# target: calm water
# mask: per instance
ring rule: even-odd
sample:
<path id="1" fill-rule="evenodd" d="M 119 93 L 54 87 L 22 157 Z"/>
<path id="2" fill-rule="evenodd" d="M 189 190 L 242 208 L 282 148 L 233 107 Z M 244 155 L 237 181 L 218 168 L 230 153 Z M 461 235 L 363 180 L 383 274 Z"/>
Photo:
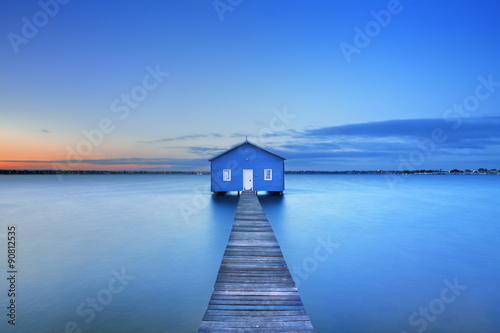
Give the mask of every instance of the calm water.
<path id="1" fill-rule="evenodd" d="M 284 197 L 259 196 L 274 230 L 317 332 L 500 332 L 499 252 L 500 176 L 410 176 L 392 189 L 383 176 L 339 175 L 287 175 Z M 196 332 L 207 306 L 232 224 L 238 197 L 233 195 L 212 198 L 208 191 L 209 176 L 139 175 L 110 175 L 64 176 L 62 183 L 54 176 L 21 175 L 17 176 L 0 176 L 0 253 L 2 276 L 6 276 L 6 230 L 8 225 L 16 225 L 18 230 L 17 324 L 14 329 L 6 323 L 7 281 L 3 277 L 0 282 L 1 331 L 60 333 L 78 328 L 85 332 Z"/>

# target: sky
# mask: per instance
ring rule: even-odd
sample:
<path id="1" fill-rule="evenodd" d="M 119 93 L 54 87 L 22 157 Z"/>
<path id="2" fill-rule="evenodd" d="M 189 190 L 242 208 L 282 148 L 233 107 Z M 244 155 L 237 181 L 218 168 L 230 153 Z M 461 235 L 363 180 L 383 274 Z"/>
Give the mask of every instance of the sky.
<path id="1" fill-rule="evenodd" d="M 500 5 L 499 1 L 393 0 L 387 1 L 159 0 L 138 1 L 56 0 L 1 0 L 0 8 L 0 169 L 208 171 L 210 157 L 246 139 L 286 157 L 286 170 L 395 170 L 500 168 Z"/>

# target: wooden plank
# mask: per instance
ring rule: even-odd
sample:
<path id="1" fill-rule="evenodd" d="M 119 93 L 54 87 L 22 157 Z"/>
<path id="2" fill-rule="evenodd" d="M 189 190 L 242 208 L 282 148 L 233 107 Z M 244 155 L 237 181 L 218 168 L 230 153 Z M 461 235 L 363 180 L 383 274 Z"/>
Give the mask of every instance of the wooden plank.
<path id="1" fill-rule="evenodd" d="M 256 322 L 250 318 L 245 318 L 234 316 L 213 316 L 209 315 L 204 317 L 205 322 L 211 321 L 228 322 L 233 322 L 234 327 L 238 327 L 238 323 L 248 323 L 252 324 Z M 305 321 L 309 321 L 309 317 L 306 315 L 289 316 L 287 321 L 283 321 L 283 317 L 279 315 L 277 316 L 265 316 L 265 322 L 280 322 L 284 323 L 288 322 Z M 260 318 L 255 317 L 258 319 Z"/>
<path id="2" fill-rule="evenodd" d="M 300 300 L 292 301 L 282 301 L 265 299 L 255 300 L 245 300 L 247 299 L 239 300 L 229 300 L 211 299 L 209 305 L 248 305 L 252 304 L 257 305 L 267 305 L 267 304 L 279 306 L 294 305 L 303 305 L 301 301 Z"/>
<path id="3" fill-rule="evenodd" d="M 243 321 L 260 321 L 265 322 L 268 316 L 281 316 L 283 321 L 289 321 L 291 316 L 302 316 L 306 315 L 305 309 L 297 310 L 292 310 L 288 311 L 282 310 L 242 310 L 238 311 L 232 310 L 217 310 L 207 309 L 206 315 L 211 316 L 234 316 L 239 317 L 238 320 Z"/>
<path id="4" fill-rule="evenodd" d="M 213 293 L 198 332 L 315 332 L 306 312 L 271 226 L 264 213 L 255 192 L 244 191 L 240 197 L 231 232 L 216 280 Z"/>

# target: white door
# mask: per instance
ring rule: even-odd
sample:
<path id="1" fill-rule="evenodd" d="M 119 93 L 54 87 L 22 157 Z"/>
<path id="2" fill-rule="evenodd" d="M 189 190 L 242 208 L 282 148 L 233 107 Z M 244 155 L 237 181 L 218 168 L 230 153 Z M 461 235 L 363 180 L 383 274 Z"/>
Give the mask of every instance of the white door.
<path id="1" fill-rule="evenodd" d="M 248 169 L 244 169 L 243 172 L 243 189 L 246 190 L 253 190 L 253 170 Z"/>

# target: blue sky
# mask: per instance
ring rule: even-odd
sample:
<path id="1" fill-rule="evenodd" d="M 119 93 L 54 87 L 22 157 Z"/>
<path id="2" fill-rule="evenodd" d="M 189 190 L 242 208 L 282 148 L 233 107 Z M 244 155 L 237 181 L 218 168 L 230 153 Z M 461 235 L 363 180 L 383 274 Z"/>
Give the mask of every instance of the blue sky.
<path id="1" fill-rule="evenodd" d="M 31 168 L 175 170 L 208 170 L 208 157 L 247 138 L 286 157 L 288 170 L 342 170 L 488 168 L 500 168 L 500 43 L 500 4 L 494 1 L 236 1 L 68 1 L 58 0 L 25 1 L 3 0 L 0 6 L 0 168 Z"/>

